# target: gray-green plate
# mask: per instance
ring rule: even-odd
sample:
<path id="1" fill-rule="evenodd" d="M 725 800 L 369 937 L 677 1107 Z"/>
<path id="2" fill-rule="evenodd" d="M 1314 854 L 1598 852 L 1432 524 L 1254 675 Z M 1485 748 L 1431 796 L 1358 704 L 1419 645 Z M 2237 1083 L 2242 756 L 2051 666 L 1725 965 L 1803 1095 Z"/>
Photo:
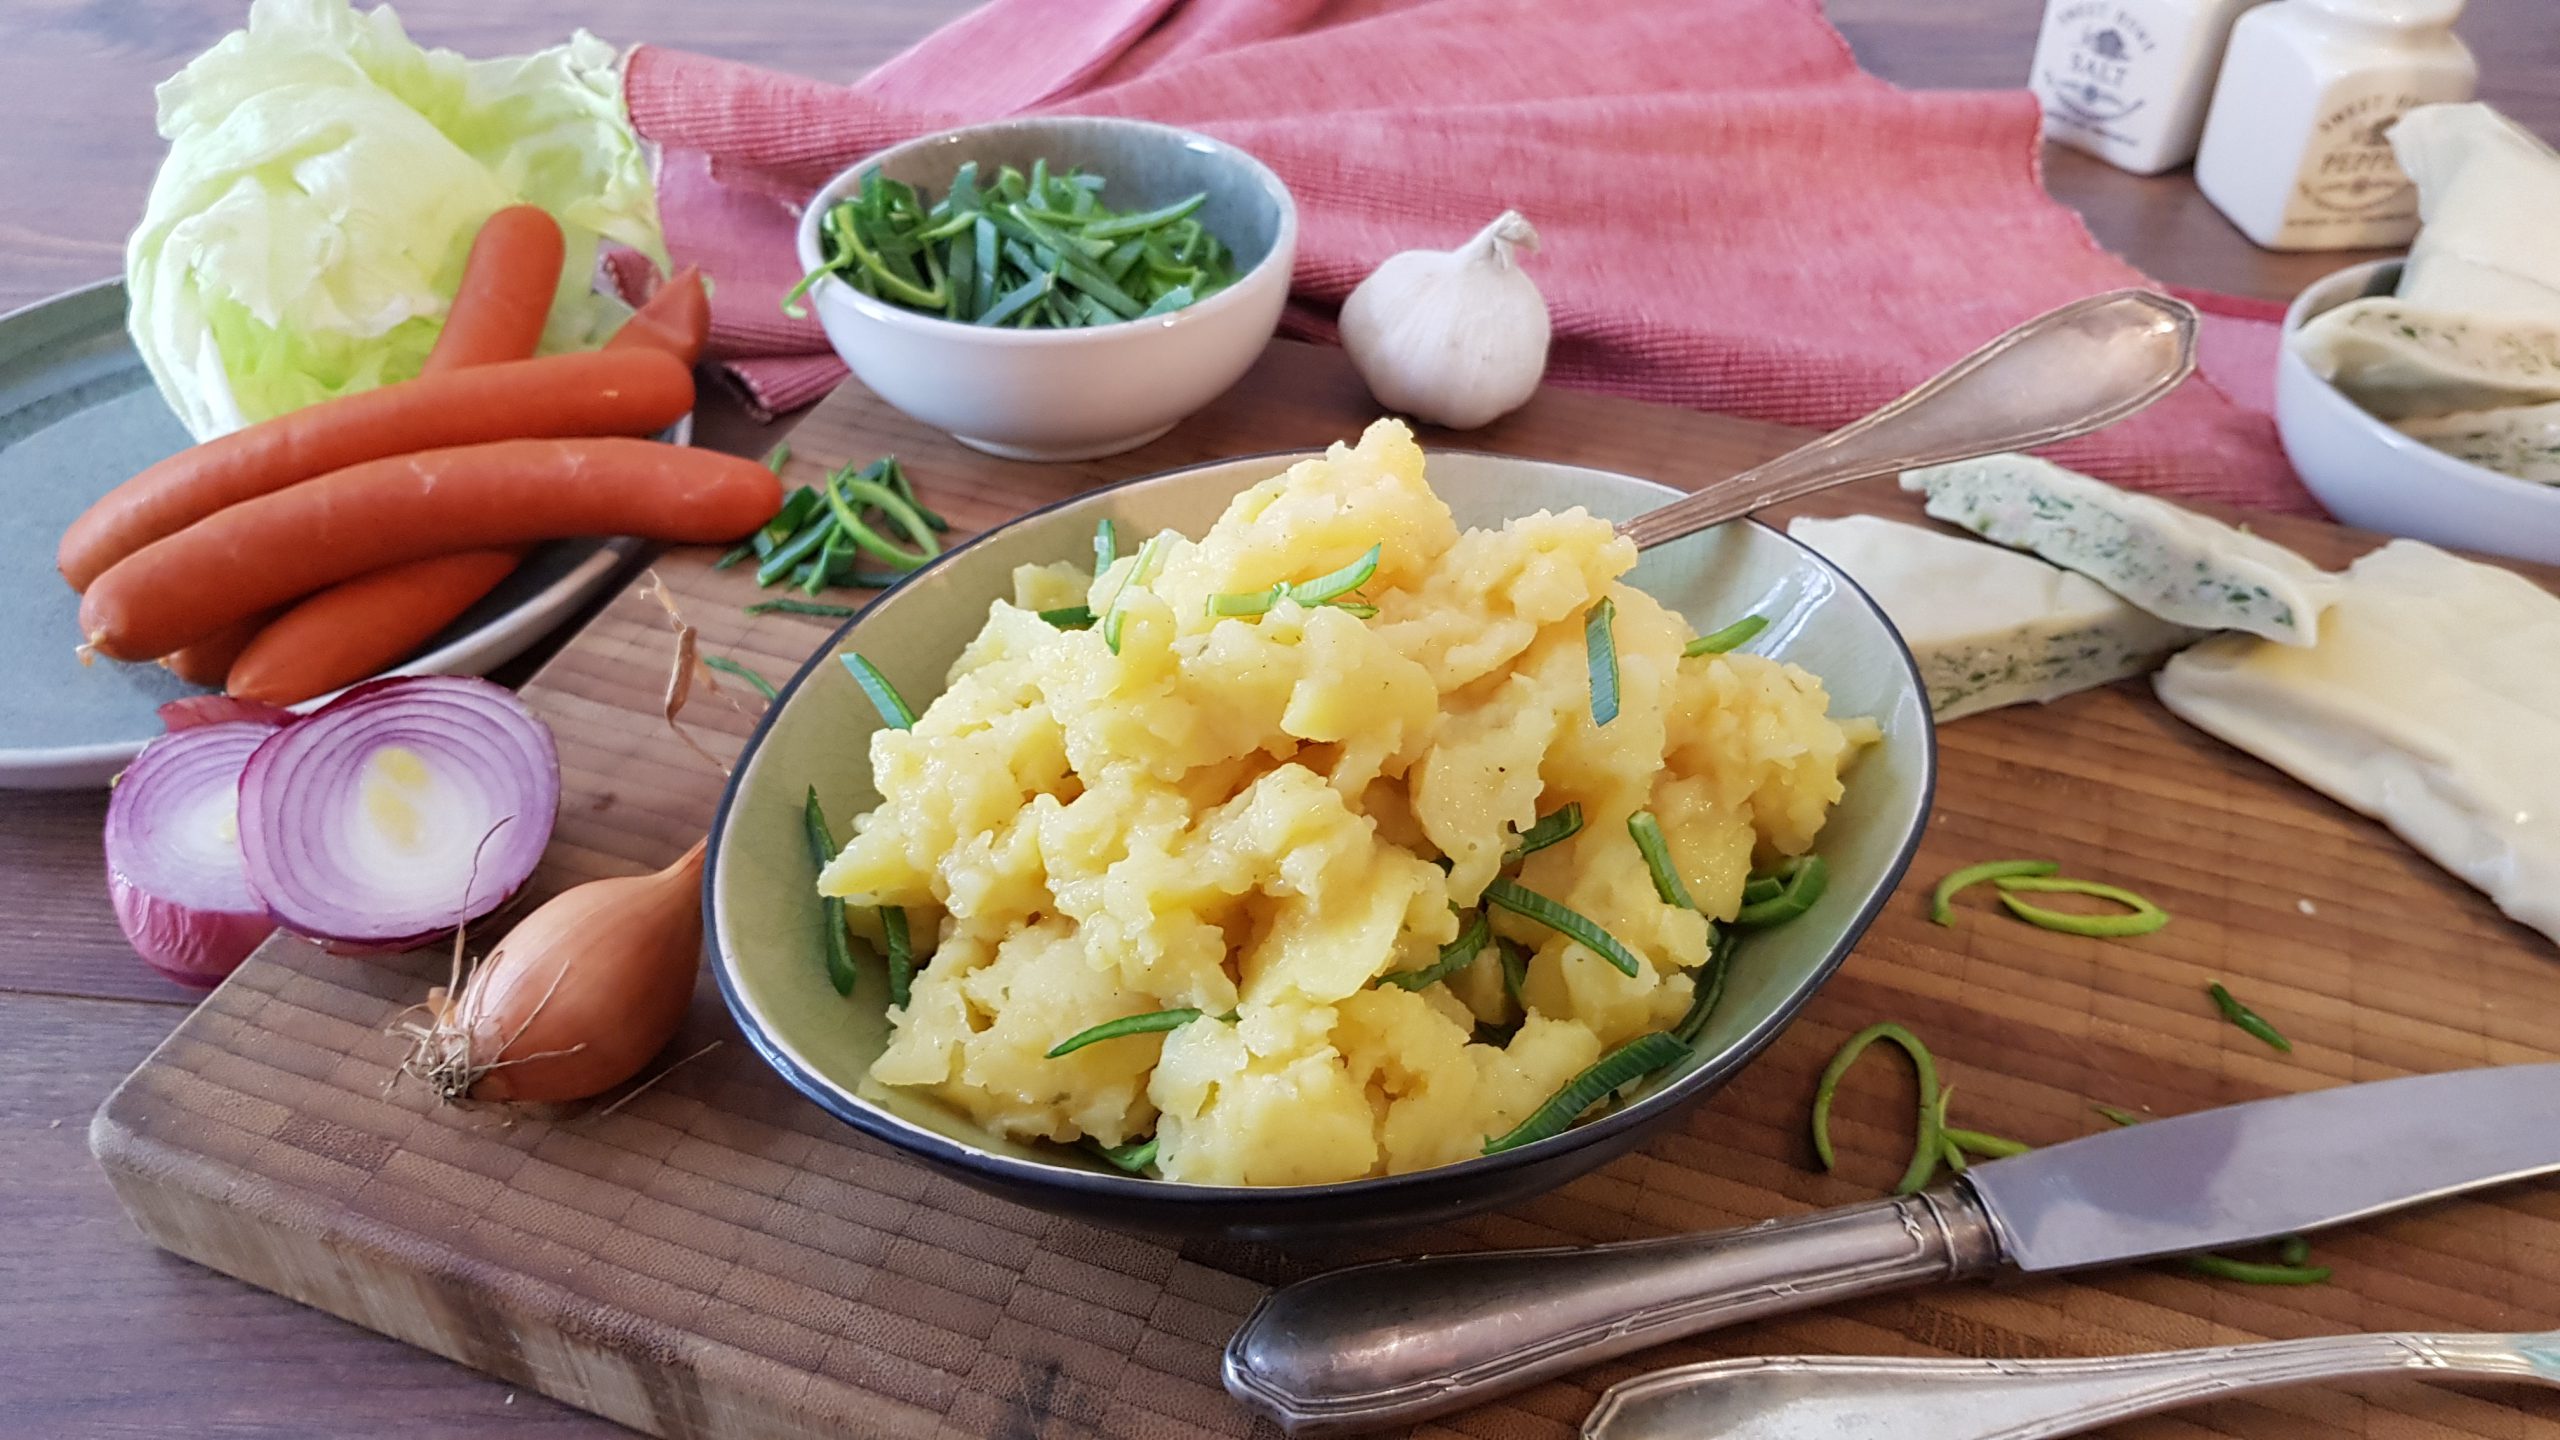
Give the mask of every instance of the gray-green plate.
<path id="1" fill-rule="evenodd" d="M 0 316 L 0 616 L 0 789 L 69 789 L 103 786 L 161 729 L 155 707 L 196 690 L 157 665 L 79 664 L 78 599 L 53 567 L 57 538 L 78 514 L 115 484 L 191 443 L 184 428 L 163 402 L 126 334 L 124 285 L 112 279 Z M 478 674 L 514 658 L 593 596 L 640 547 L 635 540 L 566 541 L 538 549 L 518 571 L 399 670 L 403 672 Z"/>

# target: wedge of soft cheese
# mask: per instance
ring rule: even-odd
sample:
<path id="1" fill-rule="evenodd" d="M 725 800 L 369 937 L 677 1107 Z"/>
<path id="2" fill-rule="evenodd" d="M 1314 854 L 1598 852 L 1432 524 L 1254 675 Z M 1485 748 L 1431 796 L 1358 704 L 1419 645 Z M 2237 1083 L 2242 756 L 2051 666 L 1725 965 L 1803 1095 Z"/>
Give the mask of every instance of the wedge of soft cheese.
<path id="1" fill-rule="evenodd" d="M 2327 310 L 2304 324 L 2289 342 L 2310 368 L 2378 418 L 2390 421 L 2560 401 L 2560 326 L 2498 316 L 2440 311 L 2392 297 L 2367 297 Z"/>
<path id="2" fill-rule="evenodd" d="M 2357 810 L 2381 820 L 2431 859 L 2489 895 L 2509 916 L 2560 942 L 2560 665 L 2560 598 L 2507 570 L 2467 561 L 2418 542 L 2398 539 L 2350 566 L 2314 648 L 2281 647 L 2240 635 L 2218 637 L 2175 656 L 2154 680 L 2159 696 L 2173 713 Z"/>
<path id="3" fill-rule="evenodd" d="M 2129 492 L 2034 457 L 2012 454 L 1908 471 L 1900 477 L 1904 490 L 1926 494 L 1926 513 L 2087 576 L 2148 613 L 2176 623 L 2206 630 L 2240 630 L 2292 645 L 2310 645 L 2336 581 L 2293 551 L 2160 499 Z"/>
<path id="4" fill-rule="evenodd" d="M 2433 448 L 2463 460 L 2521 479 L 2560 486 L 2560 402 L 2542 405 L 2477 411 L 2397 422 L 2396 428 Z"/>
<path id="5" fill-rule="evenodd" d="M 2022 553 L 1878 517 L 1856 516 L 1838 519 L 1796 518 L 1787 533 L 1834 562 L 1877 601 L 1915 656 L 1934 716 L 1941 722 L 2024 701 L 2042 702 L 2152 669 L 2169 653 L 2199 638 L 2199 632 L 2152 616 L 2081 576 Z"/>
<path id="6" fill-rule="evenodd" d="M 2414 243 L 2398 285 L 2399 298 L 2426 308 L 2560 324 L 2560 196 L 2560 154 L 2484 104 L 2418 106 L 2393 121 L 2387 136 L 2402 168 L 2416 184 L 2423 228 Z"/>

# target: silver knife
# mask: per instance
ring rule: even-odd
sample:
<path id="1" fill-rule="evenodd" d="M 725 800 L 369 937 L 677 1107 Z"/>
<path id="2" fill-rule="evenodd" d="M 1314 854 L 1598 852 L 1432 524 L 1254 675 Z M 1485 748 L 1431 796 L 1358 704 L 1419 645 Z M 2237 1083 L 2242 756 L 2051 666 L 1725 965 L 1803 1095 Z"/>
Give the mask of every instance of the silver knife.
<path id="1" fill-rule="evenodd" d="M 1354 1433 L 1447 1413 L 1594 1362 L 1716 1327 L 1899 1288 L 2014 1268 L 2046 1274 L 2160 1258 L 2306 1232 L 2501 1183 L 2560 1172 L 2560 1063 L 2478 1069 L 2348 1086 L 2211 1110 L 2100 1134 L 1971 1168 L 1960 1180 L 1913 1195 L 1720 1232 L 1598 1246 L 1417 1257 L 1352 1267 L 1299 1282 L 1268 1295 L 1233 1336 L 1223 1360 L 1227 1389 L 1298 1435 Z"/>

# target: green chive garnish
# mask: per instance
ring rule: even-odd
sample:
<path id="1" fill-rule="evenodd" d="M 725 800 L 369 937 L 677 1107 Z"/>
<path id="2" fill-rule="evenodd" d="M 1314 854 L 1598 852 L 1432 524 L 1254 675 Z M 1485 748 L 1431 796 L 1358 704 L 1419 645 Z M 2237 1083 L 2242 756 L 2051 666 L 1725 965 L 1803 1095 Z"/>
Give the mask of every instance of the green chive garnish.
<path id="1" fill-rule="evenodd" d="M 1516 844 L 1506 853 L 1503 863 L 1506 868 L 1517 863 L 1528 855 L 1572 837 L 1582 828 L 1583 818 L 1578 802 L 1571 802 L 1560 809 L 1538 819 L 1529 830 L 1521 833 Z"/>
<path id="2" fill-rule="evenodd" d="M 840 996 L 849 996 L 855 987 L 857 976 L 847 924 L 846 902 L 838 897 L 821 897 L 822 927 L 825 933 L 825 956 L 829 981 Z M 807 791 L 804 807 L 804 827 L 811 856 L 821 871 L 836 858 L 837 849 L 813 785 Z"/>
<path id="3" fill-rule="evenodd" d="M 851 618 L 861 613 L 860 607 L 787 598 L 758 602 L 744 607 L 746 614 L 753 615 L 783 613 L 834 618 Z"/>
<path id="4" fill-rule="evenodd" d="M 2222 1015 L 2234 1025 L 2280 1052 L 2291 1054 L 2294 1048 L 2291 1042 L 2270 1023 L 2236 998 L 2223 984 L 2218 981 L 2211 984 L 2208 992 Z"/>
<path id="5" fill-rule="evenodd" d="M 1693 976 L 1693 1000 L 1690 1008 L 1672 1033 L 1685 1045 L 1694 1046 L 1718 1007 L 1728 984 L 1737 932 L 1726 926 L 1714 926 L 1707 963 Z"/>
<path id="6" fill-rule="evenodd" d="M 1918 1081 L 1919 1104 L 1913 1157 L 1894 1193 L 1905 1195 L 1915 1193 L 1926 1184 L 1941 1162 L 1941 1139 L 1937 1111 L 1939 1088 L 1934 1060 L 1926 1046 L 1906 1028 L 1889 1022 L 1874 1025 L 1852 1037 L 1831 1060 L 1818 1082 L 1810 1125 L 1816 1154 L 1824 1171 L 1834 1170 L 1837 1161 L 1827 1122 L 1839 1084 L 1863 1052 L 1877 1040 L 1887 1040 L 1901 1048 L 1911 1058 Z"/>
<path id="7" fill-rule="evenodd" d="M 1130 568 L 1115 591 L 1105 611 L 1102 626 L 1107 647 L 1115 655 L 1120 653 L 1128 594 L 1133 587 L 1148 582 L 1160 560 L 1166 538 L 1160 534 L 1150 538 L 1142 544 Z"/>
<path id="8" fill-rule="evenodd" d="M 768 701 L 778 699 L 778 692 L 772 684 L 754 670 L 735 660 L 722 656 L 704 656 L 701 662 L 709 669 L 734 676 L 748 682 Z"/>
<path id="9" fill-rule="evenodd" d="M 913 729 L 916 715 L 889 680 L 866 657 L 854 652 L 845 652 L 840 659 L 875 707 L 884 723 L 894 728 Z"/>
<path id="10" fill-rule="evenodd" d="M 2130 1127 L 2144 1123 L 2144 1117 L 2123 1108 L 2105 1104 L 2093 1104 L 2090 1109 L 2116 1125 L 2122 1127 Z"/>
<path id="11" fill-rule="evenodd" d="M 1827 888 L 1827 865 L 1819 855 L 1809 854 L 1796 858 L 1777 894 L 1766 899 L 1746 902 L 1736 915 L 1736 923 L 1745 927 L 1762 928 L 1783 923 L 1803 914 L 1818 901 Z"/>
<path id="12" fill-rule="evenodd" d="M 762 464 L 779 476 L 792 458 L 793 450 L 787 439 L 778 442 L 764 455 Z"/>
<path id="13" fill-rule="evenodd" d="M 1084 1148 L 1118 1169 L 1131 1174 L 1141 1174 L 1151 1167 L 1158 1152 L 1158 1138 L 1151 1136 L 1139 1141 L 1133 1141 L 1117 1147 L 1103 1145 L 1089 1137 L 1083 1142 Z"/>
<path id="14" fill-rule="evenodd" d="M 1093 544 L 1095 560 L 1094 572 L 1098 576 L 1115 562 L 1119 555 L 1118 529 L 1113 519 L 1105 518 L 1097 526 Z"/>
<path id="15" fill-rule="evenodd" d="M 1497 877 L 1487 885 L 1482 897 L 1490 903 L 1537 922 L 1590 949 L 1630 977 L 1641 973 L 1638 957 L 1594 922 L 1549 897 L 1522 887 L 1506 877 Z"/>
<path id="16" fill-rule="evenodd" d="M 1289 586 L 1287 594 L 1301 604 L 1312 607 L 1358 590 L 1374 576 L 1382 557 L 1382 543 L 1374 544 L 1360 557 L 1352 563 L 1325 575 Z"/>
<path id="17" fill-rule="evenodd" d="M 1096 618 L 1088 606 L 1080 605 L 1037 611 L 1039 619 L 1057 628 L 1068 630 L 1079 630 L 1089 628 L 1094 624 Z"/>
<path id="18" fill-rule="evenodd" d="M 1200 1018 L 1204 1012 L 1194 1007 L 1183 1007 L 1119 1017 L 1079 1032 L 1058 1043 L 1046 1053 L 1047 1058 L 1058 1058 L 1090 1045 L 1131 1035 L 1169 1032 Z"/>
<path id="19" fill-rule="evenodd" d="M 1276 584 L 1264 591 L 1222 593 L 1211 596 L 1207 604 L 1207 614 L 1220 617 L 1247 617 L 1265 614 L 1288 592 L 1286 584 Z"/>
<path id="20" fill-rule="evenodd" d="M 2192 1272 L 2205 1276 L 2252 1284 L 2301 1286 L 2325 1283 L 2331 1279 L 2333 1273 L 2330 1267 L 2289 1264 L 2258 1264 L 2233 1260 L 2219 1255 L 2201 1254 L 2181 1257 L 2181 1263 Z"/>
<path id="21" fill-rule="evenodd" d="M 2018 1141 L 1973 1130 L 1954 1128 L 1942 1128 L 1942 1137 L 1949 1143 L 1963 1151 L 1987 1158 L 2005 1158 L 2026 1153 L 2033 1148 Z M 1950 1094 L 1953 1087 L 1947 1087 Z"/>
<path id="22" fill-rule="evenodd" d="M 1750 641 L 1767 628 L 1768 622 L 1764 617 L 1753 614 L 1709 634 L 1692 640 L 1683 648 L 1683 657 L 1691 657 L 1728 652 Z"/>
<path id="23" fill-rule="evenodd" d="M 1440 949 L 1435 963 L 1415 970 L 1391 972 L 1378 977 L 1372 985 L 1393 985 L 1406 990 L 1418 992 L 1444 980 L 1471 964 L 1491 938 L 1489 915 L 1480 909 L 1457 938 Z"/>
<path id="24" fill-rule="evenodd" d="M 1688 1048 L 1667 1032 L 1656 1031 L 1635 1038 L 1612 1051 L 1576 1076 L 1514 1129 L 1500 1137 L 1487 1139 L 1483 1152 L 1489 1155 L 1545 1140 L 1564 1132 L 1586 1111 L 1619 1088 L 1688 1055 Z"/>
<path id="25" fill-rule="evenodd" d="M 2019 918 L 2050 931 L 2093 937 L 2127 937 L 2153 933 L 2169 923 L 2169 916 L 2160 907 L 2131 891 L 2093 881 L 2052 877 L 2018 876 L 1994 880 L 2003 905 Z M 2128 906 L 2130 914 L 2094 915 L 2060 912 L 2019 900 L 2011 891 L 2084 894 Z"/>
<path id="26" fill-rule="evenodd" d="M 2060 871 L 2058 862 L 2020 859 L 1988 861 L 1966 866 L 1944 877 L 1933 891 L 1930 906 L 1930 919 L 1942 926 L 1952 926 L 1955 922 L 1952 902 L 1957 894 L 1975 884 L 2003 878 L 2052 876 Z"/>
<path id="27" fill-rule="evenodd" d="M 1495 940 L 1506 992 L 1515 1004 L 1526 1010 L 1524 989 L 1530 957 L 1529 951 L 1517 942 L 1504 937 Z"/>
<path id="28" fill-rule="evenodd" d="M 1639 810 L 1629 817 L 1628 829 L 1647 865 L 1659 898 L 1664 904 L 1692 910 L 1698 908 L 1675 868 L 1668 850 L 1667 840 L 1656 818 L 1649 811 Z"/>
<path id="29" fill-rule="evenodd" d="M 1620 676 L 1613 631 L 1614 601 L 1603 596 L 1586 613 L 1586 645 L 1590 692 L 1590 710 L 1595 725 L 1606 725 L 1616 718 L 1620 709 Z"/>
<path id="30" fill-rule="evenodd" d="M 909 1003 L 914 964 L 907 918 L 903 907 L 890 905 L 878 907 L 877 912 L 882 925 L 886 944 L 889 997 L 891 1006 L 904 1007 Z"/>

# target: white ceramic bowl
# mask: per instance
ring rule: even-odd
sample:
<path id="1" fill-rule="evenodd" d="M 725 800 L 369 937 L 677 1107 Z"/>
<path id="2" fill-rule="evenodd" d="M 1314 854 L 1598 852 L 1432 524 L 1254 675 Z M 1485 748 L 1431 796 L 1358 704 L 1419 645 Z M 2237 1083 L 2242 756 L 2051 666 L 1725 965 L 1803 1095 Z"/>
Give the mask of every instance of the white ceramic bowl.
<path id="1" fill-rule="evenodd" d="M 2349 267 L 2312 284 L 2294 301 L 2285 318 L 2276 387 L 2276 420 L 2285 451 L 2309 490 L 2340 519 L 2349 525 L 2446 546 L 2560 565 L 2560 488 L 2517 479 L 2450 456 L 2401 433 L 2369 414 L 2311 369 L 2292 349 L 2292 337 L 2307 320 L 2356 298 L 2394 293 L 2401 262 L 2385 261 Z"/>
<path id="2" fill-rule="evenodd" d="M 1008 458 L 1059 462 L 1118 453 L 1154 439 L 1241 379 L 1271 337 L 1289 289 L 1297 236 L 1297 211 L 1284 185 L 1261 162 L 1219 141 L 1171 126 L 1111 117 L 1048 117 L 969 126 L 918 139 L 864 159 L 820 188 L 801 216 L 796 249 L 804 272 L 821 264 L 820 230 L 826 211 L 874 169 L 939 197 L 962 162 L 975 159 L 983 176 L 1008 163 L 1025 171 L 1043 157 L 1055 171 L 1078 167 L 1107 179 L 1103 197 L 1116 210 L 1146 210 L 1206 192 L 1199 218 L 1232 252 L 1241 276 L 1229 289 L 1168 315 L 1105 326 L 1062 330 L 979 327 L 889 305 L 830 275 L 813 287 L 809 298 L 835 350 L 861 382 L 902 411 L 980 450 Z"/>

